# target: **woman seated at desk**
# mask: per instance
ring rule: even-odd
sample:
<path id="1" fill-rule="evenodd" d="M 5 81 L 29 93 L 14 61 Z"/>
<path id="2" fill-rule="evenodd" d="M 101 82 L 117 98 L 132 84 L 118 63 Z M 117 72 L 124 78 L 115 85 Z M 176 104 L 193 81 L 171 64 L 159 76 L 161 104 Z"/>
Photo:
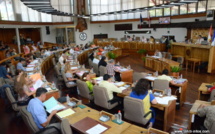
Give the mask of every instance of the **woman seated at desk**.
<path id="1" fill-rule="evenodd" d="M 32 91 L 31 90 L 32 86 L 34 82 L 29 78 L 28 77 L 26 73 L 22 73 L 21 72 L 20 77 L 17 78 L 17 81 L 15 89 L 18 94 L 18 101 L 25 101 L 25 103 L 19 104 L 17 105 L 27 105 L 31 98 L 32 98 L 31 96 L 36 93 L 36 90 Z"/>
<path id="2" fill-rule="evenodd" d="M 72 70 L 69 68 L 65 68 L 66 72 L 65 70 L 65 76 L 69 82 L 67 82 L 71 85 L 74 85 L 77 79 L 77 77 L 76 79 L 74 74 L 79 71 L 77 70 Z"/>
<path id="3" fill-rule="evenodd" d="M 85 72 L 82 77 L 82 81 L 85 81 L 90 92 L 93 92 L 93 87 L 94 85 L 92 84 L 96 82 L 92 82 L 91 78 L 89 74 L 90 73 Z"/>
<path id="4" fill-rule="evenodd" d="M 148 127 L 152 127 L 155 121 L 155 113 L 154 109 L 150 107 L 150 103 L 155 104 L 157 104 L 157 100 L 155 98 L 153 94 L 149 93 L 149 91 L 148 91 L 150 87 L 149 81 L 146 80 L 142 78 L 143 79 L 140 79 L 132 90 L 131 94 L 130 92 L 130 97 L 133 97 L 134 98 L 143 100 L 144 108 L 144 112 L 147 113 L 150 111 L 152 111 L 153 115 L 145 117 L 149 119 L 150 119 L 149 122 L 150 122 Z M 151 116 L 151 119 L 150 118 Z"/>
<path id="5" fill-rule="evenodd" d="M 102 57 L 98 64 L 98 67 L 102 66 L 106 67 L 107 65 L 106 58 L 107 57 L 103 56 Z"/>

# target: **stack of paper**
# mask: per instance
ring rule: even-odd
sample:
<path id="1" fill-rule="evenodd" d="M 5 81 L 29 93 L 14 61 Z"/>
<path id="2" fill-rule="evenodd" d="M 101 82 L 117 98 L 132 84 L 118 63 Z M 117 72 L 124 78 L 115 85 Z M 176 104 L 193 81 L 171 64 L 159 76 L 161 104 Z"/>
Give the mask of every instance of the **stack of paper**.
<path id="1" fill-rule="evenodd" d="M 174 82 L 178 84 L 181 84 L 185 82 L 186 81 L 188 80 L 186 79 L 174 79 Z"/>
<path id="2" fill-rule="evenodd" d="M 34 64 L 28 64 L 27 67 L 34 67 L 36 65 Z"/>
<path id="3" fill-rule="evenodd" d="M 78 69 L 78 67 L 72 67 L 69 69 L 73 70 Z"/>
<path id="4" fill-rule="evenodd" d="M 99 60 L 95 58 L 93 59 L 93 63 L 98 64 L 99 62 Z"/>
<path id="5" fill-rule="evenodd" d="M 30 64 L 34 64 L 38 63 L 38 60 L 35 60 L 30 63 Z"/>
<path id="6" fill-rule="evenodd" d="M 102 81 L 103 79 L 103 77 L 98 77 L 94 79 L 96 79 L 96 81 Z"/>
<path id="7" fill-rule="evenodd" d="M 41 81 L 41 77 L 40 73 L 37 73 L 30 75 L 30 78 L 34 80 L 35 81 L 39 80 L 40 79 Z"/>
<path id="8" fill-rule="evenodd" d="M 43 103 L 46 108 L 46 111 L 50 113 L 54 110 L 61 110 L 65 108 L 67 108 L 58 102 L 57 101 L 54 97 L 52 97 Z"/>
<path id="9" fill-rule="evenodd" d="M 121 71 L 119 72 L 123 72 L 128 70 L 129 69 L 123 68 L 119 70 Z"/>
<path id="10" fill-rule="evenodd" d="M 176 100 L 177 98 L 173 96 L 168 96 L 164 97 L 160 98 L 162 97 L 155 97 L 158 103 L 161 104 L 168 105 L 169 101 L 172 100 Z"/>
<path id="11" fill-rule="evenodd" d="M 75 74 L 79 75 L 78 76 L 82 77 L 84 73 L 84 71 L 81 71 Z"/>
<path id="12" fill-rule="evenodd" d="M 155 81 L 153 80 L 158 79 L 156 77 L 148 76 L 144 78 L 150 80 Z"/>
<path id="13" fill-rule="evenodd" d="M 125 87 L 118 87 L 122 90 L 125 90 L 127 88 Z"/>
<path id="14" fill-rule="evenodd" d="M 67 109 L 57 113 L 57 115 L 61 118 L 63 118 L 67 116 L 71 115 L 75 113 L 72 109 L 68 108 L 70 109 Z"/>
<path id="15" fill-rule="evenodd" d="M 118 86 L 122 86 L 126 83 L 122 82 L 117 82 L 115 83 L 114 84 L 114 85 Z"/>
<path id="16" fill-rule="evenodd" d="M 30 67 L 32 68 L 26 68 L 26 71 L 33 71 L 34 69 L 34 67 Z"/>
<path id="17" fill-rule="evenodd" d="M 97 125 L 87 130 L 86 133 L 91 134 L 101 134 L 103 132 L 107 129 L 107 127 L 100 125 L 102 124 L 97 124 Z"/>
<path id="18" fill-rule="evenodd" d="M 33 86 L 34 89 L 36 90 L 44 84 L 44 82 L 40 79 L 38 79 Z"/>

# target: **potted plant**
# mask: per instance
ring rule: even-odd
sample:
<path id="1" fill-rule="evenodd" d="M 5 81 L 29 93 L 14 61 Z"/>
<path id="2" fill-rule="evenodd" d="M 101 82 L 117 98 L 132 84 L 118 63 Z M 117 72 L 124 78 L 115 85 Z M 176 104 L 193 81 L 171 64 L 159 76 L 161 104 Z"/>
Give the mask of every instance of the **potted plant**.
<path id="1" fill-rule="evenodd" d="M 113 52 L 108 52 L 108 55 L 109 59 L 115 59 L 117 57 L 116 54 L 112 53 Z"/>
<path id="2" fill-rule="evenodd" d="M 179 72 L 180 72 L 182 68 L 179 66 L 171 66 L 171 70 L 173 78 L 174 77 L 178 77 L 179 76 Z"/>
<path id="3" fill-rule="evenodd" d="M 147 50 L 146 49 L 141 49 L 136 52 L 139 54 L 141 54 L 141 60 L 144 56 L 145 58 L 145 54 L 147 53 Z"/>

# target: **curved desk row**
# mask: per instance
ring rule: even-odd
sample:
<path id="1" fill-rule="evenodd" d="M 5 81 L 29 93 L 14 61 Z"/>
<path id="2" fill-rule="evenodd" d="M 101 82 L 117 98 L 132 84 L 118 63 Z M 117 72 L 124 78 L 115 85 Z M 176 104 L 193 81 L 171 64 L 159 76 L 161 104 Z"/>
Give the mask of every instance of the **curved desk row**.
<path id="1" fill-rule="evenodd" d="M 108 45 L 112 45 L 111 44 L 115 47 L 120 48 L 123 50 L 129 50 L 129 49 L 133 50 L 146 49 L 148 51 L 153 51 L 157 50 L 161 51 L 165 51 L 166 47 L 166 44 L 156 43 L 149 43 L 139 42 L 133 41 L 131 42 L 97 42 L 97 45 L 100 46 L 104 47 Z"/>

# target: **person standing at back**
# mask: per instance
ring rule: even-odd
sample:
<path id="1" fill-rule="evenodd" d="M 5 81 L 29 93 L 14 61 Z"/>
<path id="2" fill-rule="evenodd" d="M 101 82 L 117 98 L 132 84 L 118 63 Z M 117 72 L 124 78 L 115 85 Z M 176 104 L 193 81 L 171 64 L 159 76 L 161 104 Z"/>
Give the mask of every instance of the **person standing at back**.
<path id="1" fill-rule="evenodd" d="M 115 62 L 112 58 L 110 61 L 109 59 L 107 66 L 106 65 L 107 69 L 107 74 L 111 76 L 111 77 L 115 77 L 116 82 L 117 81 L 121 81 L 121 79 L 119 71 L 115 65 Z"/>

